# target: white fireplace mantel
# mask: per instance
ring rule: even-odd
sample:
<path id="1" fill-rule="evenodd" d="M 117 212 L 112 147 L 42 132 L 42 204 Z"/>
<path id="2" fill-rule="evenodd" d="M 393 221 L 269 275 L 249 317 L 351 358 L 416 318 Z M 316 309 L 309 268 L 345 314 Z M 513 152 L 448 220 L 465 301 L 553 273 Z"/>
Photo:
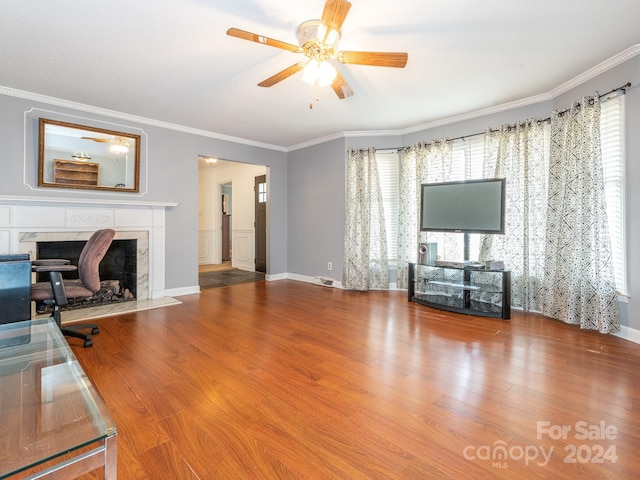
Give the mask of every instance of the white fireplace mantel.
<path id="1" fill-rule="evenodd" d="M 116 199 L 100 199 L 53 197 L 43 196 L 18 196 L 0 195 L 0 205 L 89 205 L 112 206 L 134 207 L 165 208 L 178 206 L 179 202 L 160 202 L 148 201 L 140 199 L 133 199 L 131 200 L 118 198 Z"/>
<path id="2" fill-rule="evenodd" d="M 178 206 L 176 202 L 155 202 L 119 199 L 83 199 L 52 197 L 29 197 L 0 195 L 0 254 L 27 253 L 34 259 L 36 241 L 56 240 L 57 241 L 87 239 L 96 229 L 111 228 L 116 231 L 115 239 L 137 239 L 138 285 L 138 299 L 154 299 L 164 297 L 165 257 L 165 214 L 167 208 Z"/>

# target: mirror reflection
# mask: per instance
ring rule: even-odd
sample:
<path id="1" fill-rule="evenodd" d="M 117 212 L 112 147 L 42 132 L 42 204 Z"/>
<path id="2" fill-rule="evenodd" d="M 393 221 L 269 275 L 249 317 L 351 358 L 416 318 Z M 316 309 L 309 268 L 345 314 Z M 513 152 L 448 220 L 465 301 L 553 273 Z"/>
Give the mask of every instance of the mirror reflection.
<path id="1" fill-rule="evenodd" d="M 87 189 L 139 192 L 140 135 L 97 128 L 39 118 L 39 142 L 38 185 L 46 187 Z"/>

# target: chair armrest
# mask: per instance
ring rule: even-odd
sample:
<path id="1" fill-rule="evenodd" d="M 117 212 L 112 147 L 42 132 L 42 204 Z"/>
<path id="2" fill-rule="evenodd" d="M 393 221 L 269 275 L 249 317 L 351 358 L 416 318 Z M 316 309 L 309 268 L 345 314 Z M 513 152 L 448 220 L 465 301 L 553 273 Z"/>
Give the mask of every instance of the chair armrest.
<path id="1" fill-rule="evenodd" d="M 31 261 L 32 265 L 38 266 L 41 265 L 66 265 L 71 263 L 71 261 L 66 259 L 37 259 Z"/>
<path id="2" fill-rule="evenodd" d="M 77 266 L 73 265 L 67 265 L 54 264 L 50 265 L 32 265 L 32 271 L 37 273 L 48 272 L 68 272 L 77 270 Z"/>

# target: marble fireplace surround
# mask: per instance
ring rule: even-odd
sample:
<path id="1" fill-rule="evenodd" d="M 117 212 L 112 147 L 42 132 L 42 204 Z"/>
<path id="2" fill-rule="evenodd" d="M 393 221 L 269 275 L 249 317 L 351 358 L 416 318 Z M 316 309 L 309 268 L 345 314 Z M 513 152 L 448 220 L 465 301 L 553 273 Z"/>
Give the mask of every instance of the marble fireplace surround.
<path id="1" fill-rule="evenodd" d="M 103 228 L 113 228 L 116 232 L 115 239 L 135 239 L 137 243 L 136 261 L 137 265 L 137 300 L 161 298 L 165 296 L 165 208 L 177 206 L 177 203 L 112 200 L 67 199 L 55 197 L 16 197 L 0 196 L 0 254 L 27 253 L 35 259 L 37 241 L 58 241 L 87 240 L 94 231 Z"/>
<path id="2" fill-rule="evenodd" d="M 149 239 L 148 231 L 128 232 L 130 231 L 117 231 L 114 240 L 137 240 L 136 253 L 136 297 L 140 299 L 149 299 Z M 36 247 L 38 242 L 52 242 L 75 241 L 79 240 L 86 241 L 93 232 L 73 231 L 64 232 L 21 232 L 19 238 L 19 249 L 21 253 L 31 253 L 31 258 L 35 258 Z"/>

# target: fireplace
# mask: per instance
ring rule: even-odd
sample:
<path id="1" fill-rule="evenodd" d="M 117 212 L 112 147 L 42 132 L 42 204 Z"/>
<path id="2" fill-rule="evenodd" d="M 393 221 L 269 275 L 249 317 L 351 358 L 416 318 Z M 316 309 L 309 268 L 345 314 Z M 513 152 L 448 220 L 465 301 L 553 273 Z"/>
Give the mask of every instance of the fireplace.
<path id="1" fill-rule="evenodd" d="M 97 230 L 103 228 L 112 228 L 116 233 L 113 241 L 126 240 L 135 240 L 135 247 L 130 246 L 127 256 L 133 257 L 131 250 L 135 250 L 135 274 L 131 270 L 128 275 L 137 277 L 135 282 L 127 276 L 126 280 L 138 301 L 165 298 L 165 212 L 167 208 L 175 207 L 178 203 L 160 202 L 148 202 L 138 198 L 128 201 L 123 198 L 108 200 L 84 198 L 78 199 L 47 197 L 10 197 L 0 195 L 0 253 L 28 253 L 32 259 L 38 258 L 37 244 L 43 242 L 84 242 Z M 54 256 L 65 258 L 67 254 Z"/>
<path id="2" fill-rule="evenodd" d="M 101 262 L 99 270 L 101 281 L 112 284 L 109 289 L 113 290 L 118 300 L 131 300 L 135 299 L 137 287 L 137 239 L 122 239 L 113 241 Z M 36 243 L 37 259 L 51 259 L 55 258 L 70 260 L 71 264 L 77 265 L 81 251 L 87 241 L 44 241 Z M 63 279 L 78 279 L 78 272 L 64 272 Z M 37 275 L 36 281 L 48 281 L 48 273 L 41 273 Z"/>
<path id="3" fill-rule="evenodd" d="M 118 280 L 121 285 L 126 285 L 136 299 L 149 299 L 149 233 L 144 231 L 131 232 L 127 231 L 116 231 L 114 239 L 105 257 L 100 264 L 100 274 L 101 280 Z M 68 231 L 66 232 L 31 232 L 20 236 L 22 249 L 31 253 L 32 258 L 62 258 L 70 260 L 72 264 L 76 264 L 81 250 L 93 231 L 79 232 Z M 46 276 L 38 279 L 38 281 L 47 281 Z"/>

